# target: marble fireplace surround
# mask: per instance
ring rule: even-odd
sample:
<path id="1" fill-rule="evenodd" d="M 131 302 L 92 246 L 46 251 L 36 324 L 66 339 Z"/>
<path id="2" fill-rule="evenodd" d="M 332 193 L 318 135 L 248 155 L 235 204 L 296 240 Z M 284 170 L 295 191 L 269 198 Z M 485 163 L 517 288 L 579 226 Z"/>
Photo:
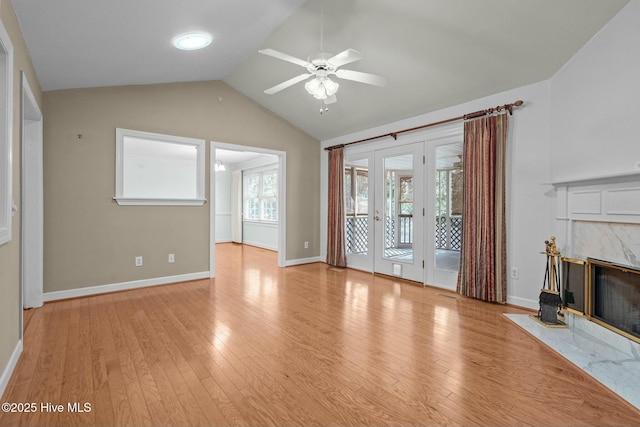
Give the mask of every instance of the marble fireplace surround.
<path id="1" fill-rule="evenodd" d="M 558 246 L 565 257 L 585 260 L 589 257 L 624 265 L 640 268 L 640 171 L 626 174 L 563 181 L 553 183 L 556 193 L 557 230 Z M 547 328 L 525 315 L 506 314 L 507 317 L 639 409 L 640 405 L 640 344 L 578 315 L 568 313 L 564 316 L 568 329 Z"/>

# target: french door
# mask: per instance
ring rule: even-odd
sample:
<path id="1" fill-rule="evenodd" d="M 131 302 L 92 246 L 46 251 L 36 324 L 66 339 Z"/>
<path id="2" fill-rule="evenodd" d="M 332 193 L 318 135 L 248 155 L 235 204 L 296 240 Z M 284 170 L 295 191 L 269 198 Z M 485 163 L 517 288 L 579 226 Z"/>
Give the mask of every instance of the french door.
<path id="1" fill-rule="evenodd" d="M 424 282 L 424 181 L 423 142 L 378 150 L 373 153 L 345 155 L 345 194 L 347 250 L 347 263 L 351 267 L 420 282 Z"/>
<path id="2" fill-rule="evenodd" d="M 352 268 L 404 278 L 452 290 L 456 288 L 459 266 L 462 230 L 462 195 L 463 189 L 462 170 L 462 128 L 425 141 L 378 150 L 362 147 L 345 151 L 345 193 L 347 265 Z"/>
<path id="3" fill-rule="evenodd" d="M 424 187 L 423 142 L 391 148 L 376 151 L 374 157 L 375 167 L 374 236 L 374 272 L 400 277 L 414 281 L 423 282 L 424 276 L 424 235 L 423 231 L 424 201 Z"/>

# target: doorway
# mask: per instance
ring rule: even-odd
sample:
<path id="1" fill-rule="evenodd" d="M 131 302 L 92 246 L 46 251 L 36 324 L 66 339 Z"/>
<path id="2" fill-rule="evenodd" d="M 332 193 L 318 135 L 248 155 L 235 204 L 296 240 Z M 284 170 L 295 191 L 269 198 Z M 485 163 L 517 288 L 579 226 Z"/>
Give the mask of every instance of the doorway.
<path id="1" fill-rule="evenodd" d="M 210 276 L 215 277 L 215 244 L 226 242 L 244 243 L 278 252 L 278 267 L 285 267 L 286 260 L 286 153 L 281 151 L 231 144 L 212 142 L 210 179 L 211 195 Z"/>
<path id="2" fill-rule="evenodd" d="M 21 78 L 21 117 L 20 121 L 21 141 L 21 227 L 20 234 L 21 244 L 20 267 L 22 308 L 40 307 L 43 303 L 43 137 L 42 114 L 23 72 Z"/>
<path id="3" fill-rule="evenodd" d="M 351 267 L 420 282 L 424 281 L 423 261 L 424 257 L 423 221 L 424 209 L 424 182 L 423 143 L 415 143 L 391 148 L 378 150 L 372 153 L 345 155 L 345 202 L 346 220 L 345 224 L 347 263 Z"/>
<path id="4" fill-rule="evenodd" d="M 455 290 L 458 275 L 462 228 L 462 128 L 453 128 L 424 140 L 388 148 L 378 145 L 368 149 L 364 146 L 345 150 L 345 233 L 347 265 L 352 268 L 393 276 Z"/>
<path id="5" fill-rule="evenodd" d="M 404 278 L 414 281 L 424 282 L 424 239 L 418 237 L 423 235 L 424 195 L 423 183 L 424 184 L 423 143 L 416 143 L 377 151 L 374 155 L 374 181 L 375 185 L 374 210 L 374 272 Z"/>

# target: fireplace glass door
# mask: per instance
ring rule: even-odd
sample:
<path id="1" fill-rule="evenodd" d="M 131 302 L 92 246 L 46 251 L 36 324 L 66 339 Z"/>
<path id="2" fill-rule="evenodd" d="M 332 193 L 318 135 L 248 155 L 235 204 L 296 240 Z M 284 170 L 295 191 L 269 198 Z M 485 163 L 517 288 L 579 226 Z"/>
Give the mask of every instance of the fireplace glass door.
<path id="1" fill-rule="evenodd" d="M 572 259 L 562 257 L 562 296 L 563 302 L 567 308 L 580 314 L 586 313 L 585 306 L 587 278 L 585 267 L 585 261 Z"/>
<path id="2" fill-rule="evenodd" d="M 640 271 L 633 268 L 596 260 L 590 260 L 590 310 L 591 320 L 613 329 L 634 340 L 640 342 Z"/>

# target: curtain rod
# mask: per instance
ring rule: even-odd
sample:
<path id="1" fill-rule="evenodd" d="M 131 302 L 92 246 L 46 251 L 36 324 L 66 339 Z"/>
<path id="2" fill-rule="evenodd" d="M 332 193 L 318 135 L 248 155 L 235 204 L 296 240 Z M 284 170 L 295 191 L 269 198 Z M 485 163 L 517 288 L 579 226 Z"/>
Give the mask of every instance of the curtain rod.
<path id="1" fill-rule="evenodd" d="M 522 100 L 518 100 L 512 103 L 483 110 L 478 111 L 460 116 L 447 119 L 419 126 L 405 129 L 398 131 L 380 135 L 347 143 L 326 147 L 325 150 L 330 150 L 347 146 L 354 144 L 370 141 L 390 136 L 396 141 L 399 134 L 410 132 L 447 123 L 456 121 L 473 119 L 504 110 L 508 111 L 511 116 L 513 113 L 513 108 L 521 106 L 524 102 Z"/>

